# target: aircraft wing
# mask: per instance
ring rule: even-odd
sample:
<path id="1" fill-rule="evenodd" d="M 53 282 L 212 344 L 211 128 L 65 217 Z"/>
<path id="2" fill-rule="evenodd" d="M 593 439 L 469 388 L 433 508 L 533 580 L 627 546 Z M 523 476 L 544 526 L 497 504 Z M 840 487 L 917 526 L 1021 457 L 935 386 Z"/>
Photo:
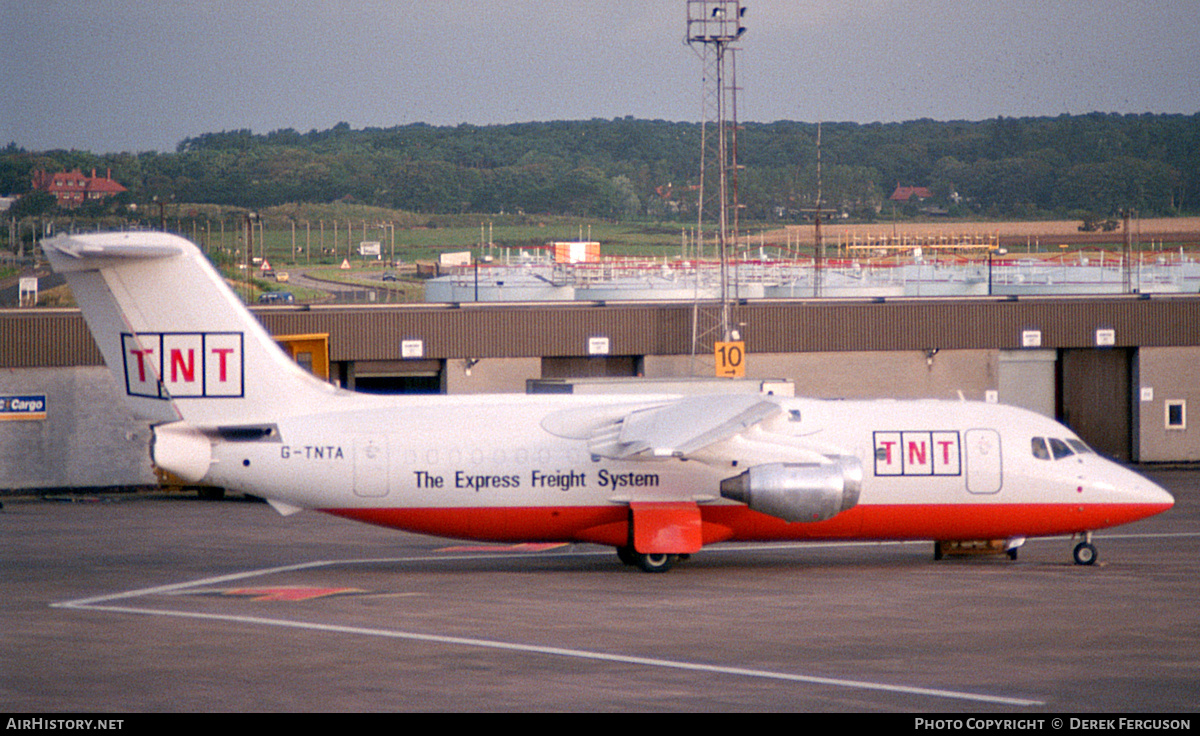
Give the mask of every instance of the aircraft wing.
<path id="1" fill-rule="evenodd" d="M 562 437 L 585 440 L 593 457 L 627 461 L 690 459 L 734 474 L 710 488 L 698 487 L 677 488 L 667 493 L 657 488 L 628 488 L 609 499 L 630 504 L 633 548 L 643 554 L 686 554 L 700 549 L 708 534 L 720 537 L 719 525 L 706 528 L 699 505 L 723 497 L 746 504 L 753 510 L 789 521 L 824 521 L 857 504 L 862 474 L 858 458 L 818 444 L 816 437 L 784 432 L 771 426 L 785 411 L 779 403 L 762 395 L 716 394 L 632 405 L 614 405 L 560 411 L 546 417 L 540 425 L 547 431 Z M 798 412 L 790 411 L 786 421 L 798 421 Z"/>
<path id="2" fill-rule="evenodd" d="M 780 406 L 760 395 L 734 394 L 719 394 L 690 397 L 652 405 L 609 407 L 600 410 L 568 411 L 555 413 L 542 422 L 543 428 L 555 435 L 588 440 L 589 452 L 599 457 L 626 460 L 688 457 L 742 433 L 781 411 Z"/>

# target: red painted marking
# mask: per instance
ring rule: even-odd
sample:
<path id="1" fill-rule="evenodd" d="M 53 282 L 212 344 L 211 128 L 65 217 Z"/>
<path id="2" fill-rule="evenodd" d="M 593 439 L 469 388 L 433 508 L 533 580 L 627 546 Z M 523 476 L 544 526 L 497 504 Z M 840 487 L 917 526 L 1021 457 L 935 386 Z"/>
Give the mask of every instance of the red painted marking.
<path id="1" fill-rule="evenodd" d="M 703 529 L 701 511 L 695 502 L 634 502 L 630 504 L 632 512 L 634 535 L 634 547 L 638 552 L 650 554 L 689 554 L 697 551 L 703 546 Z"/>
<path id="2" fill-rule="evenodd" d="M 993 539 L 1078 533 L 1127 523 L 1168 510 L 1171 504 L 981 504 L 863 505 L 822 522 L 789 524 L 777 518 L 754 512 L 741 505 L 699 505 L 702 544 L 731 540 L 816 540 Z M 433 535 L 500 542 L 587 542 L 617 546 L 628 544 L 630 509 L 622 505 L 588 507 L 324 509 L 327 513 L 373 524 Z"/>
<path id="3" fill-rule="evenodd" d="M 173 349 L 170 351 L 171 359 L 171 382 L 178 382 L 178 373 L 183 372 L 183 380 L 186 382 L 194 382 L 195 378 L 195 369 L 194 352 L 191 348 L 187 350 L 187 358 L 185 363 L 183 356 L 183 352 L 179 349 Z"/>
<path id="4" fill-rule="evenodd" d="M 224 595 L 249 597 L 256 601 L 302 601 L 331 596 L 364 593 L 365 591 L 353 588 L 334 588 L 291 586 L 265 587 L 227 589 L 219 591 Z"/>
<path id="5" fill-rule="evenodd" d="M 434 508 L 420 509 L 386 508 L 367 509 L 357 508 L 324 510 L 334 515 L 378 525 L 437 536 L 495 542 L 550 542 L 579 541 L 620 546 L 627 543 L 629 510 L 626 506 L 612 505 L 599 507 L 535 507 L 513 508 Z"/>
<path id="6" fill-rule="evenodd" d="M 227 356 L 235 352 L 233 348 L 214 348 L 210 351 L 217 355 L 219 360 L 219 382 L 227 382 Z"/>
<path id="7" fill-rule="evenodd" d="M 525 543 L 510 545 L 477 545 L 471 546 L 463 545 L 439 548 L 438 552 L 512 552 L 516 553 L 531 552 L 541 552 L 566 546 L 565 542 L 551 542 L 547 543 Z"/>
<path id="8" fill-rule="evenodd" d="M 137 361 L 139 377 L 139 382 L 146 383 L 145 362 L 145 357 L 155 352 L 151 349 L 140 350 L 132 349 L 129 351 L 137 357 Z"/>

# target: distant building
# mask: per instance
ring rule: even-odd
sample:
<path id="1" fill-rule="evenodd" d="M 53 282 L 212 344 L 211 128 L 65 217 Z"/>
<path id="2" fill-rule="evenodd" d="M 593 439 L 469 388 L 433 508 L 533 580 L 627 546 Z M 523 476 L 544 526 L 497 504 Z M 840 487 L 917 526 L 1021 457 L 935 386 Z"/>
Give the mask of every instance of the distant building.
<path id="1" fill-rule="evenodd" d="M 111 168 L 107 171 L 105 177 L 98 177 L 94 168 L 90 177 L 84 174 L 78 168 L 70 172 L 65 171 L 51 174 L 42 170 L 34 170 L 32 185 L 34 189 L 48 192 L 54 195 L 59 207 L 68 208 L 75 208 L 87 201 L 100 200 L 127 191 L 126 187 L 122 186 L 111 178 Z"/>
<path id="2" fill-rule="evenodd" d="M 921 201 L 934 197 L 932 193 L 927 187 L 906 187 L 898 185 L 889 199 L 892 201 L 901 202 L 908 202 L 914 199 Z"/>

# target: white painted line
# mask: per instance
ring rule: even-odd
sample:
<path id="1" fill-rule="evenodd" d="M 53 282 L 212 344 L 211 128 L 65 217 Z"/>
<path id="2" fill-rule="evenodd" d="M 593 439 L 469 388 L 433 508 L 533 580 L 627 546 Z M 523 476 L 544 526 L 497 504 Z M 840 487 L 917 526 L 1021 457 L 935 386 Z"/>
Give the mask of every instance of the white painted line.
<path id="1" fill-rule="evenodd" d="M 924 540 L 839 541 L 838 542 L 801 540 L 780 542 L 746 543 L 729 542 L 706 546 L 703 553 L 739 551 L 768 551 L 816 548 L 820 549 L 926 545 L 932 544 L 933 540 Z M 1123 534 L 1097 533 L 1093 534 L 1093 540 L 1126 539 L 1155 539 L 1159 538 L 1200 537 L 1200 532 L 1179 532 L 1177 533 L 1127 533 Z M 1026 539 L 1026 545 L 1034 543 L 1070 540 L 1074 538 L 1070 535 L 1035 537 Z"/>
<path id="2" fill-rule="evenodd" d="M 51 604 L 53 608 L 88 611 L 225 621 L 247 624 L 455 645 L 523 653 L 756 678 L 845 688 L 1012 706 L 1045 706 L 1044 701 L 950 690 L 790 673 L 722 665 L 492 640 L 269 618 L 112 605 L 105 605 L 110 601 L 125 600 L 155 594 L 175 594 L 187 589 L 284 572 L 335 566 L 407 562 L 456 561 L 467 559 L 511 559 L 512 554 L 466 556 L 438 556 L 321 561 L 269 568 L 206 578 L 189 582 L 159 586 Z M 600 552 L 580 552 L 589 556 Z"/>
<path id="3" fill-rule="evenodd" d="M 185 582 L 152 587 L 52 604 L 50 607 L 80 608 L 93 606 L 98 603 L 139 597 L 148 595 L 176 593 L 189 588 L 218 584 L 279 573 L 342 565 L 360 565 L 417 562 L 445 562 L 482 559 L 501 559 L 513 557 L 505 554 L 489 555 L 474 554 L 450 556 L 441 555 L 388 558 L 376 558 L 327 560 L 246 571 Z M 585 552 L 579 554 L 599 554 Z M 544 556 L 531 554 L 528 556 Z"/>
<path id="4" fill-rule="evenodd" d="M 214 620 L 355 635 L 380 637 L 581 659 L 777 680 L 864 690 L 896 693 L 1013 706 L 1045 706 L 1044 701 L 930 688 L 760 670 L 756 669 L 627 655 L 472 638 L 276 619 L 259 617 L 200 613 L 117 606 L 57 604 L 58 607 L 80 610 Z"/>
<path id="5" fill-rule="evenodd" d="M 1156 533 L 1094 534 L 1092 539 L 1156 539 L 1161 538 L 1200 537 L 1200 532 L 1176 532 L 1172 533 Z"/>
<path id="6" fill-rule="evenodd" d="M 281 572 L 316 568 L 336 563 L 324 561 L 320 562 L 306 563 L 230 574 L 181 583 L 158 586 L 52 604 L 51 607 L 75 608 L 86 608 L 101 602 L 133 598 L 149 595 L 174 593 L 189 588 L 222 583 Z"/>

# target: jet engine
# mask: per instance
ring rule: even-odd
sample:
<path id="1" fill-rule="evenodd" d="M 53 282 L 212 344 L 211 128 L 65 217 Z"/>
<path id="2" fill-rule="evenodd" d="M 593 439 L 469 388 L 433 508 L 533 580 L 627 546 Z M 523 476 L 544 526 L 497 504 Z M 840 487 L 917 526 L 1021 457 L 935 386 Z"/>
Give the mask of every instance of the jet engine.
<path id="1" fill-rule="evenodd" d="M 772 463 L 754 466 L 741 474 L 721 481 L 720 492 L 722 497 L 747 504 L 752 510 L 793 522 L 824 521 L 857 505 L 862 484 L 863 472 L 861 462 L 855 456 L 835 456 L 827 463 L 814 464 Z"/>
<path id="2" fill-rule="evenodd" d="M 210 440 L 205 435 L 183 422 L 177 422 L 169 424 L 161 425 L 154 428 L 151 450 L 152 459 L 157 466 L 191 483 L 197 482 L 207 474 L 212 462 L 212 448 Z"/>

